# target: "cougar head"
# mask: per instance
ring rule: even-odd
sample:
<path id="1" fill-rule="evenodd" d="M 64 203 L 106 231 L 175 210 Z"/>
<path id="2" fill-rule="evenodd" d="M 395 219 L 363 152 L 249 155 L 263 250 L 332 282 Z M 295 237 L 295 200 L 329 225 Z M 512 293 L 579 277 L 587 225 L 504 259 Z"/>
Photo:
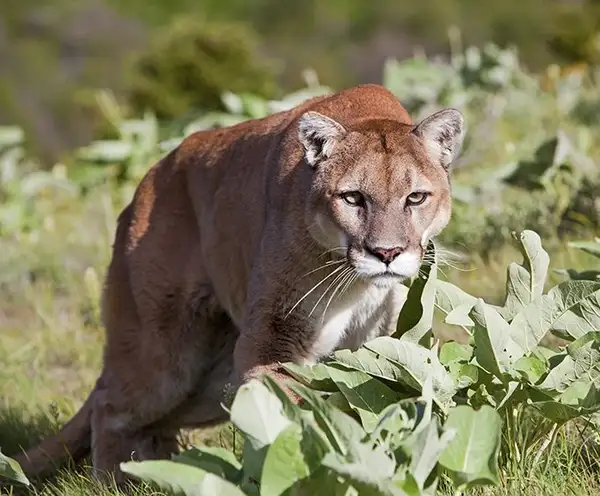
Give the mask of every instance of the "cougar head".
<path id="1" fill-rule="evenodd" d="M 389 120 L 377 120 L 365 121 L 357 125 L 345 127 L 333 118 L 311 111 L 302 115 L 299 124 L 299 137 L 303 147 L 305 161 L 312 170 L 312 181 L 306 204 L 305 221 L 310 234 L 319 245 L 346 258 L 358 275 L 382 285 L 399 278 L 409 278 L 417 274 L 430 239 L 440 233 L 449 221 L 451 213 L 450 167 L 461 148 L 465 130 L 463 117 L 458 110 L 446 109 L 431 115 L 416 125 Z"/>

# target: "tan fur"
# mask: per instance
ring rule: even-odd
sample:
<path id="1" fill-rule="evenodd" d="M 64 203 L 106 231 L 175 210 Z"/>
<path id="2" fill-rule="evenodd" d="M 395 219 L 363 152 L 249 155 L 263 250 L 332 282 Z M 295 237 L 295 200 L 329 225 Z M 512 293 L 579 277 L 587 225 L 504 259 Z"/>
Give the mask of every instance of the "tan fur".
<path id="1" fill-rule="evenodd" d="M 445 226 L 450 216 L 449 163 L 458 151 L 463 133 L 462 117 L 455 110 L 435 115 L 416 127 L 394 95 L 378 85 L 364 85 L 330 96 L 313 99 L 291 110 L 223 129 L 195 133 L 148 171 L 129 206 L 120 215 L 103 297 L 103 317 L 107 334 L 102 375 L 82 408 L 57 436 L 49 438 L 17 459 L 30 475 L 46 473 L 69 453 L 77 460 L 91 451 L 95 474 L 115 473 L 120 481 L 119 463 L 126 460 L 166 457 L 176 449 L 175 436 L 180 428 L 206 426 L 227 418 L 221 405 L 225 390 L 266 371 L 278 380 L 286 378 L 278 368 L 280 362 L 312 363 L 340 347 L 356 348 L 366 339 L 391 332 L 404 294 L 402 279 L 416 275 L 427 241 Z M 364 205 L 350 206 L 347 191 L 359 190 L 366 199 Z M 418 189 L 430 193 L 423 205 L 408 207 L 408 195 L 418 198 Z M 392 253 L 398 257 L 386 267 L 377 253 Z"/>

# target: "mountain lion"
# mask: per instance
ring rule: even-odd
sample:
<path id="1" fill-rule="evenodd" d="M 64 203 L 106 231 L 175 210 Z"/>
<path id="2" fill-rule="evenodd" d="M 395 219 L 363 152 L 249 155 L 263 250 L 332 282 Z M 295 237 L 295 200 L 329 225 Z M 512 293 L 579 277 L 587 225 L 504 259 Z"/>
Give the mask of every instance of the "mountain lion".
<path id="1" fill-rule="evenodd" d="M 265 373 L 282 382 L 286 377 L 279 363 L 312 364 L 338 348 L 356 348 L 366 340 L 393 332 L 404 295 L 402 281 L 418 274 L 427 242 L 447 225 L 451 214 L 450 166 L 461 148 L 464 134 L 463 118 L 456 109 L 441 110 L 415 125 L 395 96 L 379 85 L 363 85 L 331 95 L 314 98 L 292 109 L 231 127 L 194 133 L 149 170 L 137 188 L 133 199 L 120 215 L 103 294 L 103 321 L 107 332 L 102 373 L 83 406 L 59 433 L 17 458 L 29 475 L 45 474 L 69 455 L 76 461 L 91 453 L 95 475 L 113 474 L 121 481 L 120 461 L 169 457 L 177 448 L 176 437 L 181 427 L 203 427 L 225 420 L 224 390 Z"/>

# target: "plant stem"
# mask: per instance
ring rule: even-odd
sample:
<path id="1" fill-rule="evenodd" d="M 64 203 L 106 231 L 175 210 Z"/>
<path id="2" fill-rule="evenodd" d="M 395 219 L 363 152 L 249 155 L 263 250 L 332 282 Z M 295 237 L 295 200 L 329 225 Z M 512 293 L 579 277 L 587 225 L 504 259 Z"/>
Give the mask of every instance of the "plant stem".
<path id="1" fill-rule="evenodd" d="M 543 453 L 550 444 L 553 443 L 558 428 L 558 424 L 554 423 L 550 432 L 542 443 L 536 454 L 536 455 L 533 461 L 533 468 L 537 465 Z"/>
<path id="2" fill-rule="evenodd" d="M 551 439 L 551 443 L 549 447 L 549 451 L 544 468 L 545 473 L 548 469 L 550 458 L 556 442 L 560 428 L 563 424 L 562 423 L 560 424 L 555 424 Z"/>

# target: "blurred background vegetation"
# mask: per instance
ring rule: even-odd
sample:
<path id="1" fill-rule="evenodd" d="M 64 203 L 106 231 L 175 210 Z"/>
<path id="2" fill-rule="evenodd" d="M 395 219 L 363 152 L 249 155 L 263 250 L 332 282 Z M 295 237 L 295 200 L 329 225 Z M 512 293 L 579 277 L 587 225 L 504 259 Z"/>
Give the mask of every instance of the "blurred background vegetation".
<path id="1" fill-rule="evenodd" d="M 222 90 L 252 92 L 262 96 L 278 96 L 303 86 L 302 70 L 313 67 L 322 83 L 337 88 L 363 82 L 381 82 L 383 62 L 390 57 L 402 59 L 417 53 L 450 55 L 448 28 L 453 27 L 465 46 L 494 42 L 500 46 L 516 45 L 524 66 L 536 72 L 551 63 L 596 63 L 600 54 L 600 0 L 505 0 L 496 3 L 477 0 L 370 0 L 302 0 L 78 0 L 3 0 L 0 4 L 0 123 L 19 124 L 26 132 L 31 149 L 46 161 L 56 161 L 64 150 L 88 142 L 104 125 L 93 99 L 94 89 L 109 88 L 137 112 L 151 107 L 160 118 L 179 117 L 194 108 L 212 109 L 221 107 L 219 95 Z"/>

